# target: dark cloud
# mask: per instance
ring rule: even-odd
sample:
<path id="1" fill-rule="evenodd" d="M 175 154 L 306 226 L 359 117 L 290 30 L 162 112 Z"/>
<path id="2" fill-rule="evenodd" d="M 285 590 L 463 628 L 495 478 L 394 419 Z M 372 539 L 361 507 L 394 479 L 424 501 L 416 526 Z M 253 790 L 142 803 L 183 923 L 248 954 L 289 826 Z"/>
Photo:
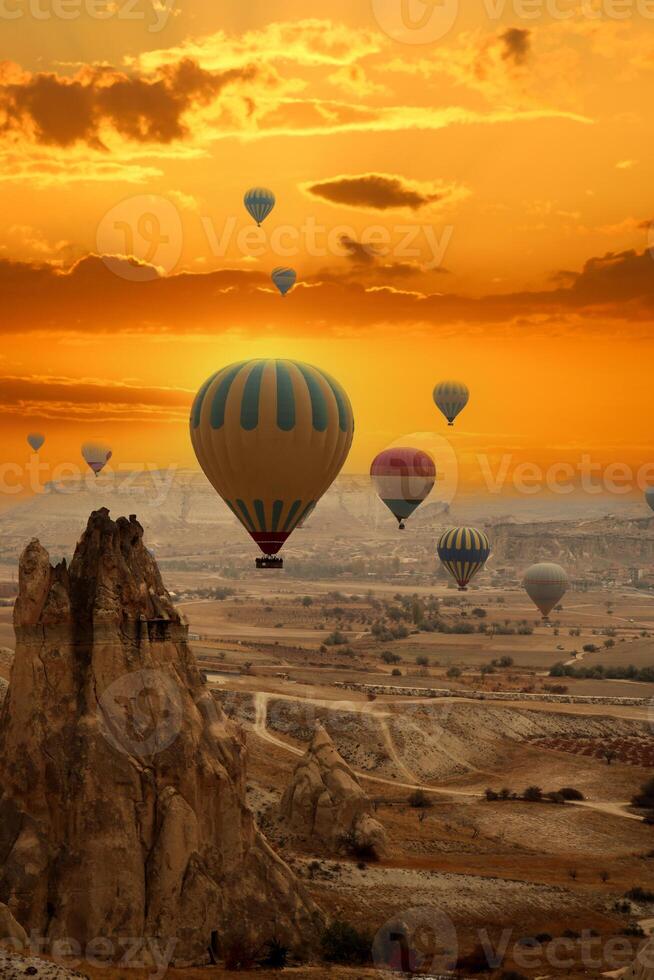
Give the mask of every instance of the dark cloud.
<path id="1" fill-rule="evenodd" d="M 357 264 L 370 265 L 375 263 L 379 254 L 378 249 L 373 245 L 361 242 L 359 242 L 347 235 L 343 235 L 340 239 L 340 244 L 346 252 L 349 259 Z"/>
<path id="2" fill-rule="evenodd" d="M 396 175 L 370 173 L 357 176 L 340 176 L 306 186 L 307 193 L 334 203 L 355 207 L 371 208 L 382 211 L 388 209 L 407 208 L 415 210 L 437 203 L 447 196 L 446 192 L 434 189 L 430 191 L 413 184 Z"/>
<path id="3" fill-rule="evenodd" d="M 98 418 L 120 420 L 142 420 L 155 419 L 161 421 L 185 418 L 193 398 L 193 392 L 181 389 L 99 381 L 82 381 L 70 378 L 5 376 L 0 378 L 0 407 L 4 413 L 23 415 L 33 417 L 68 419 Z"/>
<path id="4" fill-rule="evenodd" d="M 5 70 L 0 76 L 0 133 L 26 135 L 42 145 L 65 147 L 81 142 L 102 150 L 100 133 L 103 126 L 109 126 L 126 139 L 139 142 L 169 143 L 187 135 L 184 115 L 193 105 L 206 105 L 218 96 L 226 87 L 255 80 L 259 69 L 250 66 L 219 72 L 205 71 L 189 58 L 174 65 L 165 66 L 154 76 L 129 75 L 107 67 L 85 67 L 72 77 L 43 72 L 33 73 Z"/>
<path id="5" fill-rule="evenodd" d="M 511 61 L 516 65 L 523 65 L 526 61 L 529 55 L 531 47 L 531 33 L 529 30 L 520 28 L 509 28 L 500 35 L 500 39 L 503 43 L 504 49 L 502 55 L 503 59 L 507 61 Z"/>
<path id="6" fill-rule="evenodd" d="M 138 334 L 140 343 L 145 337 L 180 334 L 218 336 L 238 323 L 243 332 L 260 335 L 263 323 L 283 336 L 326 336 L 332 330 L 368 328 L 385 323 L 426 324 L 434 328 L 485 323 L 539 325 L 554 317 L 576 323 L 589 318 L 598 326 L 603 320 L 628 324 L 620 329 L 635 329 L 635 323 L 654 323 L 654 263 L 648 251 L 638 253 L 632 250 L 589 259 L 580 272 L 559 272 L 553 289 L 471 297 L 444 292 L 425 293 L 417 276 L 412 277 L 409 292 L 393 284 L 391 257 L 369 264 L 349 263 L 340 275 L 335 269 L 301 281 L 282 303 L 270 289 L 268 276 L 264 272 L 223 270 L 200 274 L 181 273 L 137 283 L 113 274 L 101 257 L 90 255 L 63 273 L 57 267 L 0 261 L 0 294 L 4 298 L 0 329 L 3 333 L 88 334 L 111 335 L 122 333 Z"/>

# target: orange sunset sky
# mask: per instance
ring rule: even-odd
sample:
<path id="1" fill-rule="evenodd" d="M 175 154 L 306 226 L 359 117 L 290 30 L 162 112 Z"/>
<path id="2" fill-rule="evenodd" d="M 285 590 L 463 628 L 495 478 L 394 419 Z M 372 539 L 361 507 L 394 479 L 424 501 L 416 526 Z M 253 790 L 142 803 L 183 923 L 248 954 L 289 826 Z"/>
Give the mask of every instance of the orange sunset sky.
<path id="1" fill-rule="evenodd" d="M 186 421 L 193 394 L 210 372 L 246 356 L 287 356 L 319 364 L 341 381 L 353 401 L 357 429 L 346 471 L 364 472 L 375 452 L 409 432 L 447 431 L 430 398 L 434 383 L 450 376 L 468 383 L 473 396 L 452 437 L 471 488 L 481 483 L 477 453 L 546 465 L 588 453 L 603 465 L 618 460 L 636 468 L 651 460 L 652 344 L 654 325 L 653 198 L 654 4 L 639 0 L 490 0 L 423 4 L 422 0 L 334 0 L 310 4 L 287 0 L 0 0 L 0 280 L 2 456 L 20 463 L 27 459 L 26 433 L 40 429 L 48 438 L 40 456 L 49 465 L 76 458 L 85 438 L 106 439 L 114 449 L 114 463 L 196 466 Z M 278 204 L 259 232 L 242 206 L 243 192 L 253 184 L 272 187 Z M 295 267 L 300 282 L 284 300 L 270 287 L 270 271 L 279 264 Z"/>

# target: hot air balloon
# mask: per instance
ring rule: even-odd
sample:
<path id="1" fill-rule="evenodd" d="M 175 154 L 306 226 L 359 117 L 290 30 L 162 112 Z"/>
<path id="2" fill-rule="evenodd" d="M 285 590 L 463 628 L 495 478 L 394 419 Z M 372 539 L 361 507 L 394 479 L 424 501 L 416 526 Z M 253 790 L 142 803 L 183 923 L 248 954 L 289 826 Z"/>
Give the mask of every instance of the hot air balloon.
<path id="1" fill-rule="evenodd" d="M 275 195 L 271 190 L 261 187 L 257 187 L 249 189 L 244 196 L 244 204 L 248 212 L 259 226 L 271 212 L 276 202 Z"/>
<path id="2" fill-rule="evenodd" d="M 307 521 L 315 509 L 315 504 L 306 511 L 298 522 L 296 526 L 297 529 L 301 529 L 305 527 Z"/>
<path id="3" fill-rule="evenodd" d="M 283 267 L 277 267 L 272 271 L 271 276 L 273 282 L 283 297 L 292 289 L 297 279 L 297 275 L 294 269 Z"/>
<path id="4" fill-rule="evenodd" d="M 39 433 L 30 433 L 27 438 L 28 443 L 34 452 L 38 452 L 40 448 L 41 448 L 45 441 L 45 436 Z"/>
<path id="5" fill-rule="evenodd" d="M 650 487 L 645 490 L 645 497 L 646 501 L 651 509 L 654 510 L 654 487 Z"/>
<path id="6" fill-rule="evenodd" d="M 281 567 L 282 558 L 275 557 L 291 533 L 316 504 L 343 466 L 351 445 L 354 425 L 350 401 L 344 389 L 321 369 L 299 362 L 285 359 L 254 359 L 225 367 L 213 374 L 199 389 L 192 408 L 190 424 L 191 441 L 199 462 L 210 482 L 264 553 L 256 562 L 257 567 Z"/>
<path id="7" fill-rule="evenodd" d="M 398 447 L 385 450 L 376 456 L 372 463 L 370 472 L 375 489 L 381 499 L 398 521 L 400 530 L 405 528 L 404 522 L 427 497 L 433 488 L 436 476 L 434 461 L 427 453 L 415 448 Z"/>
<path id="8" fill-rule="evenodd" d="M 461 591 L 465 590 L 470 580 L 484 565 L 490 555 L 490 544 L 486 534 L 472 527 L 455 527 L 444 532 L 438 543 L 437 549 L 440 560 L 456 581 Z"/>
<path id="9" fill-rule="evenodd" d="M 548 620 L 549 614 L 565 594 L 569 586 L 569 581 L 565 571 L 559 564 L 545 562 L 532 565 L 525 574 L 523 585 L 527 593 L 542 614 L 544 620 Z"/>
<path id="10" fill-rule="evenodd" d="M 81 450 L 82 455 L 88 465 L 97 477 L 111 457 L 112 453 L 110 449 L 106 444 L 94 442 L 87 442 L 82 445 Z"/>
<path id="11" fill-rule="evenodd" d="M 456 418 L 466 405 L 469 399 L 469 390 L 467 386 L 461 382 L 451 381 L 444 381 L 437 384 L 433 392 L 433 398 L 436 405 L 448 421 L 448 425 L 452 426 Z"/>

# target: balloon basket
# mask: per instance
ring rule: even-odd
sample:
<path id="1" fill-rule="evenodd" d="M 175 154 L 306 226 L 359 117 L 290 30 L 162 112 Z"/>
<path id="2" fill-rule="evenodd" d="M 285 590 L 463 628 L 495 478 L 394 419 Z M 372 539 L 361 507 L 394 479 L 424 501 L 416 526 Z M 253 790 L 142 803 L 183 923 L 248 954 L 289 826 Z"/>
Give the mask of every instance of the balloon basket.
<path id="1" fill-rule="evenodd" d="M 258 558 L 257 558 L 255 563 L 257 569 L 283 568 L 283 558 L 272 556 L 263 556 Z"/>

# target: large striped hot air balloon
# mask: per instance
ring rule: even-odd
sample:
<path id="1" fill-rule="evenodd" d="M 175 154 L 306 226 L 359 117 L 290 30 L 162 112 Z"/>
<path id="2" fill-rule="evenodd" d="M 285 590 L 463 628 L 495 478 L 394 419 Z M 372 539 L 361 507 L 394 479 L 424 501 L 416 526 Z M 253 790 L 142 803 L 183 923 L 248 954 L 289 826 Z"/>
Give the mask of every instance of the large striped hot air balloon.
<path id="1" fill-rule="evenodd" d="M 455 527 L 444 532 L 438 543 L 437 549 L 440 560 L 456 581 L 461 591 L 465 590 L 470 580 L 484 565 L 490 555 L 490 543 L 485 533 L 472 527 Z"/>
<path id="2" fill-rule="evenodd" d="M 82 455 L 88 465 L 97 477 L 111 457 L 112 453 L 111 449 L 105 444 L 100 442 L 87 442 L 82 445 L 81 450 Z"/>
<path id="3" fill-rule="evenodd" d="M 311 511 L 343 466 L 351 445 L 354 425 L 350 401 L 344 389 L 326 373 L 316 367 L 290 360 L 255 359 L 234 364 L 217 371 L 200 388 L 193 404 L 190 423 L 191 439 L 198 461 L 213 486 L 267 557 L 257 559 L 257 567 L 278 567 L 283 561 L 274 557 L 292 532 Z"/>
<path id="4" fill-rule="evenodd" d="M 405 528 L 405 521 L 426 498 L 433 488 L 436 476 L 434 461 L 428 454 L 417 448 L 399 447 L 385 450 L 378 454 L 372 462 L 370 473 L 376 492 L 398 521 L 400 530 Z"/>
<path id="5" fill-rule="evenodd" d="M 276 202 L 275 194 L 270 190 L 262 187 L 255 187 L 247 191 L 244 196 L 244 204 L 248 212 L 259 226 L 271 212 Z"/>
<path id="6" fill-rule="evenodd" d="M 41 448 L 45 441 L 45 436 L 39 433 L 30 433 L 27 438 L 28 443 L 34 452 L 38 452 L 40 448 Z"/>
<path id="7" fill-rule="evenodd" d="M 433 392 L 433 398 L 436 405 L 448 421 L 448 425 L 452 426 L 456 418 L 466 405 L 469 399 L 469 390 L 467 386 L 461 382 L 451 381 L 443 381 L 436 385 Z"/>
<path id="8" fill-rule="evenodd" d="M 654 487 L 650 487 L 645 490 L 645 497 L 646 501 L 650 508 L 654 511 Z"/>
<path id="9" fill-rule="evenodd" d="M 273 282 L 283 297 L 292 289 L 297 279 L 297 275 L 294 269 L 285 267 L 278 267 L 272 270 L 271 277 Z"/>
<path id="10" fill-rule="evenodd" d="M 563 597 L 569 586 L 568 576 L 563 568 L 558 564 L 546 562 L 542 562 L 532 565 L 527 571 L 523 581 L 523 585 L 527 593 L 542 614 L 544 620 L 547 620 L 551 611 Z"/>

